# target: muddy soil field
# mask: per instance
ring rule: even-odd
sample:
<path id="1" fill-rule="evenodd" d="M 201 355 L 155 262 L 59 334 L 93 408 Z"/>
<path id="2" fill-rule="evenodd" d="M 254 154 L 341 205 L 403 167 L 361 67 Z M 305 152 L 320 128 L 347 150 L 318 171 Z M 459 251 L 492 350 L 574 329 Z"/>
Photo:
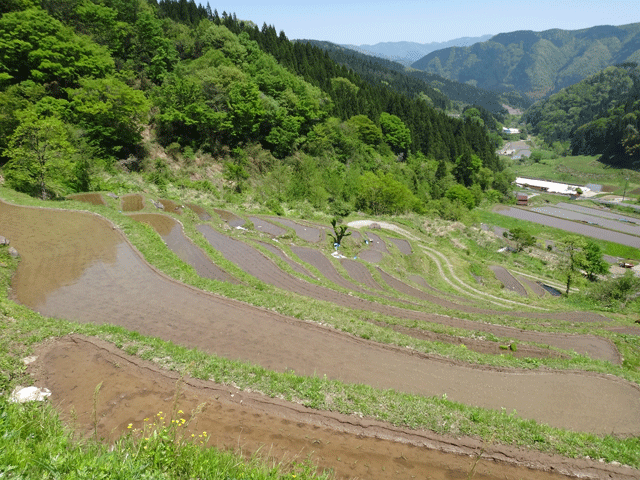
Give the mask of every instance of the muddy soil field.
<path id="1" fill-rule="evenodd" d="M 547 206 L 543 207 L 533 207 L 532 211 L 559 218 L 579 222 L 586 223 L 590 225 L 596 225 L 603 228 L 633 235 L 640 236 L 640 226 L 626 222 L 622 222 L 618 219 L 613 219 L 605 218 L 588 213 L 577 211 L 570 209 Z"/>
<path id="2" fill-rule="evenodd" d="M 208 225 L 200 225 L 198 229 L 214 248 L 249 274 L 268 284 L 312 298 L 350 308 L 377 312 L 392 316 L 448 325 L 469 330 L 487 332 L 498 336 L 513 338 L 518 340 L 542 343 L 567 350 L 574 350 L 592 357 L 619 363 L 621 358 L 614 346 L 607 340 L 599 337 L 580 335 L 561 335 L 521 330 L 509 327 L 485 324 L 443 315 L 429 314 L 414 310 L 405 309 L 367 300 L 303 281 L 285 272 L 254 248 L 245 243 L 227 236 L 215 230 Z M 558 318 L 570 321 L 600 321 L 607 320 L 600 316 L 582 312 L 556 314 L 536 312 L 519 312 L 509 311 L 499 312 L 454 303 L 423 291 L 420 298 L 456 310 L 477 313 L 498 314 L 538 318 Z M 295 254 L 302 256 L 325 277 L 349 290 L 376 294 L 349 282 L 338 274 L 330 262 L 320 252 L 304 247 L 292 247 Z"/>
<path id="3" fill-rule="evenodd" d="M 23 257 L 12 283 L 12 297 L 46 316 L 58 316 L 81 322 L 109 323 L 232 359 L 248 361 L 276 371 L 294 370 L 301 375 L 316 375 L 429 396 L 447 394 L 451 400 L 487 408 L 514 410 L 521 416 L 572 430 L 629 435 L 640 435 L 640 390 L 637 386 L 614 377 L 575 371 L 523 371 L 467 365 L 376 343 L 194 289 L 170 279 L 149 266 L 116 228 L 98 215 L 14 206 L 0 202 L 0 233 L 8 238 Z M 161 380 L 149 380 L 153 367 L 145 366 L 143 376 L 135 368 L 109 373 L 97 365 L 138 363 L 107 346 L 86 346 L 84 358 L 77 347 L 58 353 L 55 344 L 49 352 L 41 352 L 40 372 L 60 401 L 91 402 L 93 389 L 102 379 L 115 381 L 116 386 L 101 391 L 123 407 L 124 417 L 105 415 L 101 418 L 115 423 L 101 426 L 106 434 L 150 416 L 175 387 L 175 378 L 157 388 L 156 396 L 131 392 L 133 385 L 162 385 Z M 408 438 L 422 433 L 381 426 L 394 434 L 368 435 L 372 424 L 366 421 L 352 441 L 344 441 L 339 449 L 318 453 L 319 463 L 336 468 L 369 468 L 365 471 L 343 471 L 339 478 L 358 476 L 369 478 L 413 478 L 422 461 L 429 472 L 438 470 L 425 458 L 424 445 L 437 446 L 434 439 L 413 445 L 419 449 L 411 454 Z M 338 440 L 318 436 L 319 443 L 307 440 L 318 433 L 313 423 L 279 417 L 275 426 L 263 427 L 264 417 L 255 411 L 227 413 L 227 426 L 218 428 L 234 445 L 244 445 L 242 432 L 263 431 L 253 445 L 276 445 L 276 441 L 292 437 L 294 433 L 280 434 L 282 426 L 295 424 L 307 441 L 292 439 L 298 451 L 303 444 L 316 452 Z M 603 477 L 612 471 L 596 463 L 553 459 L 538 455 L 498 449 L 494 457 L 537 465 L 557 465 L 557 471 L 593 470 Z M 474 478 L 544 478 L 541 471 L 498 472 L 499 465 L 493 463 Z M 462 461 L 443 460 L 444 468 L 441 478 L 465 478 L 470 464 L 469 457 L 457 457 Z M 327 435 L 335 434 L 333 414 L 315 411 L 302 414 L 330 427 Z M 259 398 L 255 402 L 271 413 L 279 411 L 270 399 Z M 437 440 L 453 449 L 461 449 L 466 439 Z M 378 453 L 372 449 L 387 437 L 394 442 Z M 196 396 L 219 385 L 195 385 Z M 353 443 L 373 436 L 373 446 Z M 218 421 L 213 411 L 199 421 Z M 107 401 L 105 413 L 120 411 Z M 290 453 L 287 443 L 274 449 Z M 107 352 L 120 358 L 110 362 Z M 232 394 L 219 393 L 216 400 Z M 538 459 L 529 463 L 528 454 Z M 69 371 L 60 379 L 64 367 Z M 360 423 L 349 419 L 350 426 Z M 477 445 L 466 453 L 477 451 Z"/>
<path id="4" fill-rule="evenodd" d="M 112 440 L 127 431 L 130 423 L 136 429 L 143 429 L 145 419 L 156 419 L 160 411 L 168 423 L 173 411 L 181 410 L 186 413 L 176 415 L 190 421 L 184 435 L 208 433 L 209 445 L 250 456 L 256 453 L 267 460 L 285 463 L 310 459 L 321 470 L 331 470 L 337 479 L 365 479 L 373 480 L 429 478 L 435 480 L 467 479 L 479 453 L 484 451 L 475 471 L 474 480 L 558 480 L 567 478 L 564 474 L 593 478 L 632 479 L 635 472 L 626 468 L 529 452 L 506 446 L 486 445 L 472 439 L 441 436 L 418 430 L 406 431 L 381 422 L 309 409 L 299 405 L 187 377 L 180 381 L 177 374 L 161 370 L 151 363 L 125 354 L 106 342 L 79 336 L 71 336 L 42 345 L 36 352 L 37 360 L 29 368 L 38 385 L 46 385 L 52 392 L 51 400 L 61 411 L 64 417 L 87 435 L 93 432 L 93 392 L 97 384 L 102 383 L 97 403 L 98 435 Z M 201 413 L 190 416 L 200 406 Z M 176 390 L 179 394 L 175 405 Z"/>
<path id="5" fill-rule="evenodd" d="M 150 225 L 162 238 L 169 249 L 176 253 L 181 260 L 195 268 L 196 272 L 202 277 L 236 284 L 240 283 L 237 279 L 213 263 L 209 257 L 198 247 L 191 242 L 184 234 L 181 224 L 169 216 L 160 214 L 130 214 L 130 217 L 136 220 Z"/>
<path id="6" fill-rule="evenodd" d="M 640 248 L 640 237 L 609 230 L 592 225 L 584 224 L 547 215 L 519 208 L 509 207 L 498 207 L 494 211 L 499 214 L 533 222 L 539 224 L 556 228 L 570 232 L 601 240 L 605 240 L 636 248 Z"/>

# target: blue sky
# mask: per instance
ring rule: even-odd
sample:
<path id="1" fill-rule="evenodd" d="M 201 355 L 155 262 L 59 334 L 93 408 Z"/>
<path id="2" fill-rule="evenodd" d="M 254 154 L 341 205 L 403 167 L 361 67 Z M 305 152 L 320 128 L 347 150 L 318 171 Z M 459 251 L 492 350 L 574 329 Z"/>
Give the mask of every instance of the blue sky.
<path id="1" fill-rule="evenodd" d="M 484 0 L 436 0 L 408 1 L 318 0 L 314 1 L 300 0 L 238 0 L 225 4 L 223 0 L 208 0 L 212 8 L 220 12 L 235 13 L 239 19 L 250 20 L 261 26 L 265 23 L 272 25 L 279 31 L 284 30 L 289 39 L 306 39 L 325 40 L 342 44 L 373 44 L 381 42 L 411 41 L 421 43 L 440 42 L 466 36 L 472 37 L 518 30 L 529 30 L 540 31 L 555 28 L 570 30 L 586 28 L 597 25 L 620 25 L 640 22 L 640 0 Z M 206 5 L 207 0 L 198 0 Z"/>

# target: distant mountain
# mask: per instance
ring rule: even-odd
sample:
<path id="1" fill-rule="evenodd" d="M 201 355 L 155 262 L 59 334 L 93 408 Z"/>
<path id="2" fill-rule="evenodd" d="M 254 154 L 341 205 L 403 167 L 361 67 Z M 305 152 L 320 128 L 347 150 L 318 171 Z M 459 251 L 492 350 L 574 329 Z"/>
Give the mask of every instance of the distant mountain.
<path id="1" fill-rule="evenodd" d="M 463 37 L 444 42 L 433 42 L 424 44 L 413 42 L 384 42 L 373 45 L 341 45 L 344 47 L 356 51 L 370 55 L 391 60 L 402 64 L 408 66 L 430 53 L 442 49 L 450 47 L 459 47 L 470 46 L 476 43 L 485 41 L 493 37 L 493 35 L 486 35 L 478 37 Z"/>
<path id="2" fill-rule="evenodd" d="M 383 83 L 393 89 L 411 97 L 424 94 L 430 98 L 434 106 L 444 107 L 441 97 L 446 96 L 447 105 L 450 100 L 464 104 L 481 106 L 500 118 L 506 113 L 503 104 L 518 108 L 526 109 L 531 103 L 528 99 L 517 93 L 510 94 L 502 94 L 453 81 L 434 74 L 408 68 L 397 62 L 357 51 L 330 42 L 311 40 L 297 40 L 314 45 L 325 50 L 333 61 L 348 67 L 373 84 Z"/>
<path id="3" fill-rule="evenodd" d="M 600 71 L 609 66 L 626 62 L 640 62 L 640 23 L 620 26 L 598 26 L 586 29 L 572 31 L 556 29 L 541 32 L 521 31 L 499 34 L 486 41 L 467 47 L 452 47 L 430 53 L 413 64 L 414 68 L 443 76 L 450 79 L 488 89 L 503 92 L 516 90 L 535 100 L 543 98 Z"/>

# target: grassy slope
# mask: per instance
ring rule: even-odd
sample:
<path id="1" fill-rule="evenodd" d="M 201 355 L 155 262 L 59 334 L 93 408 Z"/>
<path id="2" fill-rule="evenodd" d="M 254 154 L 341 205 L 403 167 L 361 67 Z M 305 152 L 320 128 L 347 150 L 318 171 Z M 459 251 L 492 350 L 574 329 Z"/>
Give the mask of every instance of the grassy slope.
<path id="1" fill-rule="evenodd" d="M 60 336 L 73 331 L 105 338 L 131 354 L 146 350 L 145 357 L 164 358 L 167 365 L 179 369 L 193 363 L 190 374 L 202 378 L 214 378 L 219 382 L 230 383 L 301 402 L 315 408 L 329 408 L 346 413 L 359 412 L 400 425 L 426 428 L 443 433 L 471 435 L 506 443 L 514 443 L 544 451 L 552 451 L 571 456 L 586 455 L 619 461 L 640 467 L 640 444 L 637 439 L 619 439 L 566 432 L 519 419 L 516 415 L 463 406 L 441 398 L 426 398 L 376 390 L 368 386 L 345 385 L 339 382 L 270 372 L 258 367 L 230 361 L 168 343 L 149 339 L 117 327 L 82 325 L 61 321 L 43 323 L 38 315 L 9 301 L 6 296 L 10 267 L 4 270 L 3 290 L 0 311 L 5 319 L 12 318 L 17 322 L 3 322 L 3 373 L 21 370 L 16 359 L 27 353 L 29 345 L 51 336 Z M 477 354 L 457 346 L 417 341 L 344 315 L 336 327 L 355 334 L 472 362 L 528 368 L 579 368 L 610 373 L 640 383 L 640 377 L 630 369 L 576 356 L 569 360 L 519 360 L 508 356 L 500 357 Z M 200 279 L 172 255 L 150 229 L 124 218 L 112 209 L 87 205 L 67 204 L 72 207 L 99 211 L 120 225 L 134 243 L 153 264 L 174 277 L 209 290 L 223 291 L 227 287 L 230 297 L 239 294 L 232 287 Z M 321 322 L 327 318 L 313 317 L 312 312 L 323 312 L 327 309 L 308 309 L 308 301 L 301 301 L 294 295 L 285 295 L 284 313 Z M 274 306 L 274 292 L 268 287 L 261 287 L 248 299 L 253 303 Z M 39 202 L 5 190 L 1 196 L 21 203 L 42 204 Z M 631 342 L 628 351 L 639 352 L 639 348 Z M 595 331 L 610 337 L 617 337 L 603 331 Z M 3 262 L 9 265 L 11 261 L 4 255 Z M 436 331 L 444 327 L 432 326 Z M 246 289 L 242 292 L 246 300 Z"/>
<path id="2" fill-rule="evenodd" d="M 608 188 L 607 193 L 623 195 L 627 177 L 629 180 L 626 192 L 629 194 L 640 187 L 640 172 L 627 169 L 614 169 L 598 161 L 599 156 L 571 156 L 552 158 L 550 154 L 545 154 L 539 164 L 527 159 L 524 163 L 515 163 L 512 169 L 517 176 L 534 178 L 585 185 L 591 183 L 600 184 Z M 638 198 L 637 194 L 633 196 Z"/>

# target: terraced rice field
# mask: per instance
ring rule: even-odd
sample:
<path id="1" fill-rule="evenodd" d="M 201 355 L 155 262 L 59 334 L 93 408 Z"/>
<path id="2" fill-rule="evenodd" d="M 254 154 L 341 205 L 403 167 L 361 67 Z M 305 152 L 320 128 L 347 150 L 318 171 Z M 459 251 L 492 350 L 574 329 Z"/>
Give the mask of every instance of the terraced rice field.
<path id="1" fill-rule="evenodd" d="M 579 214 L 571 210 L 559 209 L 553 209 L 549 207 L 540 207 L 536 209 L 530 209 L 500 206 L 495 211 L 499 214 L 548 226 L 596 239 L 609 241 L 636 248 L 640 248 L 640 228 L 617 221 L 608 220 L 598 216 Z"/>
<path id="2" fill-rule="evenodd" d="M 453 401 L 489 409 L 515 411 L 522 417 L 565 429 L 603 434 L 640 435 L 640 386 L 619 378 L 581 371 L 519 370 L 468 364 L 350 335 L 325 325 L 291 317 L 191 287 L 167 277 L 148 264 L 120 231 L 99 215 L 12 205 L 0 201 L 0 235 L 8 237 L 23 258 L 12 282 L 13 299 L 48 317 L 63 317 L 81 323 L 108 323 L 227 358 L 253 363 L 270 370 L 315 376 L 425 396 L 444 396 Z M 412 286 L 379 265 L 370 271 L 368 264 L 348 258 L 333 263 L 315 244 L 324 239 L 324 229 L 286 219 L 253 217 L 248 219 L 269 236 L 279 236 L 278 224 L 294 231 L 301 242 L 282 248 L 276 243 L 236 236 L 215 229 L 206 210 L 189 206 L 203 222 L 196 228 L 204 240 L 237 268 L 278 290 L 307 299 L 317 308 L 348 309 L 378 325 L 418 338 L 469 345 L 477 350 L 496 354 L 484 340 L 433 334 L 391 321 L 396 318 L 453 327 L 577 352 L 618 364 L 621 357 L 611 342 L 599 336 L 532 331 L 455 317 L 456 312 L 477 316 L 607 324 L 608 318 L 588 312 L 555 312 L 531 308 L 510 298 L 491 296 L 460 280 L 446 260 L 412 235 L 388 248 L 384 234 L 361 230 L 361 238 L 370 238 L 370 251 L 383 258 L 397 249 L 405 256 L 424 251 L 455 290 L 444 294 L 414 274 Z M 426 432 L 399 428 L 378 421 L 346 417 L 189 378 L 181 401 L 194 406 L 206 398 L 210 405 L 202 419 L 208 431 L 217 432 L 216 444 L 229 447 L 241 443 L 250 452 L 269 444 L 273 458 L 307 454 L 322 467 L 333 468 L 339 478 L 466 478 L 470 464 L 468 457 L 425 450 L 426 445 L 467 455 L 479 446 L 471 439 L 442 438 Z M 175 376 L 96 340 L 72 337 L 42 347 L 35 372 L 48 383 L 64 412 L 73 407 L 81 419 L 91 410 L 91 392 L 101 377 L 104 381 L 105 408 L 100 413 L 100 431 L 115 434 L 165 406 L 175 386 Z M 489 447 L 487 457 L 511 460 L 481 467 L 475 478 L 560 478 L 559 474 L 512 466 L 522 464 L 572 473 L 589 469 L 599 475 L 633 479 L 634 472 L 569 460 L 498 445 Z M 133 218 L 151 225 L 174 252 L 201 275 L 225 282 L 237 282 L 235 277 L 213 263 L 206 253 L 187 237 L 179 222 L 166 214 L 133 214 Z M 215 210 L 231 226 L 243 225 L 245 220 L 232 212 Z M 518 355 L 544 356 L 545 348 L 525 344 Z M 144 196 L 124 198 L 123 207 L 144 209 Z M 274 259 L 285 262 L 296 274 L 283 270 Z M 448 314 L 425 312 L 427 304 Z M 554 351 L 548 355 L 561 357 L 567 353 Z"/>

